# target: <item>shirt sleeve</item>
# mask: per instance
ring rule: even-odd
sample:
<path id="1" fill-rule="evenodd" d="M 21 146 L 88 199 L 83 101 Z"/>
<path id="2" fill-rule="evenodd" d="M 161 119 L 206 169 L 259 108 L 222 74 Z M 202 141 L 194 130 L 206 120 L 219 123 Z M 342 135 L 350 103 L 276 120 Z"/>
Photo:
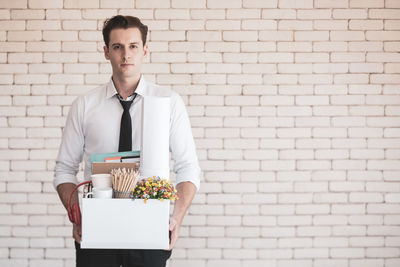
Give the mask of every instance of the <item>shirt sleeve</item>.
<path id="1" fill-rule="evenodd" d="M 192 182 L 196 187 L 198 191 L 200 187 L 200 169 L 196 152 L 196 149 L 191 129 L 190 121 L 183 101 L 177 93 L 173 93 L 171 97 L 172 104 L 171 111 L 170 141 L 170 148 L 174 161 L 174 165 L 173 169 L 176 174 L 176 184 L 187 181 Z"/>
<path id="2" fill-rule="evenodd" d="M 55 188 L 62 183 L 78 183 L 76 175 L 79 170 L 79 165 L 81 162 L 83 157 L 84 143 L 83 122 L 84 114 L 84 97 L 82 96 L 76 99 L 71 106 L 63 133 L 62 141 L 59 150 L 58 156 L 56 162 L 53 184 Z"/>

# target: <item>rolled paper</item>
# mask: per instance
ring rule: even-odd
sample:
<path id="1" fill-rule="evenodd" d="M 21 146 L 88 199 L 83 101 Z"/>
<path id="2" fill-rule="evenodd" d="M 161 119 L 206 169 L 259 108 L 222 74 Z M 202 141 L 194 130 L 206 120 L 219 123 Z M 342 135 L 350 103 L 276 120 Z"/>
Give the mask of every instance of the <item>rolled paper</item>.
<path id="1" fill-rule="evenodd" d="M 169 179 L 169 138 L 170 116 L 170 97 L 159 97 L 145 96 L 143 100 L 142 113 L 142 131 L 140 165 L 140 174 L 142 178 L 157 176 L 164 178 Z"/>

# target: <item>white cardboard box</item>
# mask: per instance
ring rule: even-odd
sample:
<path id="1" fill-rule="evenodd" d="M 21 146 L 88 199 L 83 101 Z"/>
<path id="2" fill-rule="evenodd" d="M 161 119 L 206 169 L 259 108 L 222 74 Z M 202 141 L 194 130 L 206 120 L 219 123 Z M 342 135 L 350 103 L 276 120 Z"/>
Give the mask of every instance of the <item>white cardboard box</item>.
<path id="1" fill-rule="evenodd" d="M 162 201 L 158 200 L 147 200 L 146 204 L 143 199 L 104 199 L 82 198 L 82 235 L 81 248 L 104 248 L 127 249 L 168 249 L 169 245 L 169 217 L 170 201 L 166 200 Z"/>

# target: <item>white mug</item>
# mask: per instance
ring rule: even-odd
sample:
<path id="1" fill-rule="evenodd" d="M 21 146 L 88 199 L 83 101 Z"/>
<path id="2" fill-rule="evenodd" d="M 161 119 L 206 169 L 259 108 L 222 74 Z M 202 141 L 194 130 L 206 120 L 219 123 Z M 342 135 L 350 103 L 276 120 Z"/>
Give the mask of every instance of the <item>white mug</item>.
<path id="1" fill-rule="evenodd" d="M 94 197 L 92 198 L 108 199 L 112 198 L 113 191 L 111 187 L 105 188 L 95 188 L 95 186 L 92 190 L 92 192 L 87 193 L 86 197 L 90 197 L 88 196 L 91 195 Z"/>
<path id="2" fill-rule="evenodd" d="M 94 188 L 108 188 L 112 187 L 111 176 L 110 174 L 92 174 L 91 177 L 92 183 Z"/>

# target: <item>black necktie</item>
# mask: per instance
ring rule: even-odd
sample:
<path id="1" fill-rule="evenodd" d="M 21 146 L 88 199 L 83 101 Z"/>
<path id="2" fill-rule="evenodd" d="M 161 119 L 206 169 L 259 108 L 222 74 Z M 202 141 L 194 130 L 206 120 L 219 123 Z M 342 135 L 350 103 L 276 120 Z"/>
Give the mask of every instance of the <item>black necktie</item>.
<path id="1" fill-rule="evenodd" d="M 119 152 L 127 151 L 131 151 L 132 149 L 132 132 L 131 117 L 129 111 L 131 105 L 133 101 L 134 100 L 128 101 L 124 101 L 120 100 L 120 102 L 124 110 L 121 119 L 120 131 L 119 146 Z"/>

